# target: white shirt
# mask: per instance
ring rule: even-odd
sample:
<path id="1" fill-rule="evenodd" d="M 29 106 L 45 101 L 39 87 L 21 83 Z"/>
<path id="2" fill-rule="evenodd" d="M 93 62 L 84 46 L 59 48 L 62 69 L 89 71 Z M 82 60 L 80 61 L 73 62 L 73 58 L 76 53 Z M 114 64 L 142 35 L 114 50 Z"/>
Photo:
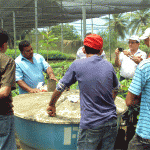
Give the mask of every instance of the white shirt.
<path id="1" fill-rule="evenodd" d="M 133 78 L 136 68 L 138 64 L 137 64 L 131 59 L 125 55 L 124 54 L 122 51 L 119 56 L 120 62 L 121 62 L 120 75 L 125 78 Z M 135 52 L 134 56 L 141 56 L 142 59 L 146 59 L 147 58 L 147 54 L 139 49 L 138 49 L 136 53 Z"/>
<path id="2" fill-rule="evenodd" d="M 81 46 L 78 50 L 76 55 L 76 59 L 81 59 L 86 58 L 86 54 L 84 54 L 82 50 L 83 46 Z M 101 55 L 102 57 L 103 58 L 107 60 L 106 57 L 104 50 Z"/>

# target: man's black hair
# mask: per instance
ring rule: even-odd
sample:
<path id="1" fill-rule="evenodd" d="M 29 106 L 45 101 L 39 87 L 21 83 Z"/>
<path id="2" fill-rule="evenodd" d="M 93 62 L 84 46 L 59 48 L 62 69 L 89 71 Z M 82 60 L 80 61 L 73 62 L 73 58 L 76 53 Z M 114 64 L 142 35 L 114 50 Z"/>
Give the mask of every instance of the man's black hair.
<path id="1" fill-rule="evenodd" d="M 30 42 L 26 40 L 24 40 L 19 43 L 19 48 L 20 52 L 23 52 L 24 48 L 25 47 L 26 47 L 30 46 Z"/>
<path id="2" fill-rule="evenodd" d="M 0 28 L 0 46 L 1 48 L 3 44 L 8 42 L 9 37 L 8 34 L 4 29 Z"/>
<path id="3" fill-rule="evenodd" d="M 97 50 L 84 45 L 86 53 L 89 54 L 97 54 L 101 51 L 99 50 Z"/>
<path id="4" fill-rule="evenodd" d="M 87 33 L 85 37 L 93 33 L 90 32 L 88 33 Z"/>

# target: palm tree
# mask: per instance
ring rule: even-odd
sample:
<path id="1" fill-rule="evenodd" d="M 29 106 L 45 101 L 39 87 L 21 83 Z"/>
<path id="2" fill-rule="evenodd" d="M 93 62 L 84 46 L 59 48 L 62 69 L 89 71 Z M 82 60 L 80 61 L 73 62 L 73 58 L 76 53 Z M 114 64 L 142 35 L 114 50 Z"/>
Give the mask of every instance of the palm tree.
<path id="1" fill-rule="evenodd" d="M 150 16 L 150 12 L 149 9 L 144 9 L 142 10 L 137 10 L 136 12 L 132 13 L 131 20 L 131 21 L 128 26 L 129 30 L 131 27 L 131 34 L 135 34 L 134 33 L 138 34 L 139 32 L 144 30 L 144 27 L 148 25 L 149 23 Z"/>
<path id="2" fill-rule="evenodd" d="M 117 33 L 119 39 L 120 36 L 123 40 L 124 39 L 126 34 L 128 30 L 127 29 L 127 25 L 128 21 L 125 15 L 121 13 L 119 14 L 112 14 L 112 19 L 110 19 L 110 29 L 112 32 L 112 30 Z M 109 18 L 108 17 L 104 18 L 108 20 Z M 106 24 L 107 26 L 109 23 L 108 21 Z M 109 25 L 108 28 L 109 30 Z"/>

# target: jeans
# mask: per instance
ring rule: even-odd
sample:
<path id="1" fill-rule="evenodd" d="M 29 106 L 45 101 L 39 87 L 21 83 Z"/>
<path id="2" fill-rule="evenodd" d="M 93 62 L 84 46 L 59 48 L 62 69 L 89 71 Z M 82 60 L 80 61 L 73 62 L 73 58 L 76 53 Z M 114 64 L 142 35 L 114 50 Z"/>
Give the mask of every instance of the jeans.
<path id="1" fill-rule="evenodd" d="M 144 149 L 149 150 L 150 150 L 150 140 L 149 142 L 139 136 L 135 133 L 134 137 L 133 137 L 128 146 L 128 150 L 146 150 Z"/>
<path id="2" fill-rule="evenodd" d="M 81 129 L 80 127 L 79 131 L 78 140 L 77 144 L 78 150 L 113 150 L 117 134 L 117 119 L 112 119 L 104 124 L 97 127 L 93 129 Z"/>
<path id="3" fill-rule="evenodd" d="M 0 150 L 17 150 L 15 138 L 14 123 L 14 115 L 0 115 Z"/>

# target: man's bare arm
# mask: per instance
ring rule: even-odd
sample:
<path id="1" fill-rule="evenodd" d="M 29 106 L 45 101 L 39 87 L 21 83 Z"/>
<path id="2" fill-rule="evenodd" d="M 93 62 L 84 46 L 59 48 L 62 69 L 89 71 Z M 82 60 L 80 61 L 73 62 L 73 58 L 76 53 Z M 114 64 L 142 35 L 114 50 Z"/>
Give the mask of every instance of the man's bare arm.
<path id="1" fill-rule="evenodd" d="M 48 74 L 50 79 L 55 80 L 58 82 L 58 81 L 55 77 L 53 70 L 51 67 L 48 67 L 47 70 L 47 74 Z"/>
<path id="2" fill-rule="evenodd" d="M 10 94 L 11 90 L 11 86 L 6 86 L 1 88 L 0 89 L 0 99 L 6 97 Z"/>
<path id="3" fill-rule="evenodd" d="M 126 97 L 126 101 L 125 99 L 126 103 L 127 106 L 133 105 L 134 107 L 135 99 L 136 95 L 135 95 L 128 91 L 128 93 Z"/>
<path id="4" fill-rule="evenodd" d="M 18 80 L 17 83 L 21 88 L 30 93 L 36 93 L 40 92 L 40 90 L 36 88 L 34 89 L 30 87 L 22 80 Z"/>
<path id="5" fill-rule="evenodd" d="M 115 59 L 115 64 L 118 68 L 119 66 L 120 68 L 121 64 L 119 57 L 120 51 L 119 53 L 118 47 L 115 51 L 116 56 Z"/>

